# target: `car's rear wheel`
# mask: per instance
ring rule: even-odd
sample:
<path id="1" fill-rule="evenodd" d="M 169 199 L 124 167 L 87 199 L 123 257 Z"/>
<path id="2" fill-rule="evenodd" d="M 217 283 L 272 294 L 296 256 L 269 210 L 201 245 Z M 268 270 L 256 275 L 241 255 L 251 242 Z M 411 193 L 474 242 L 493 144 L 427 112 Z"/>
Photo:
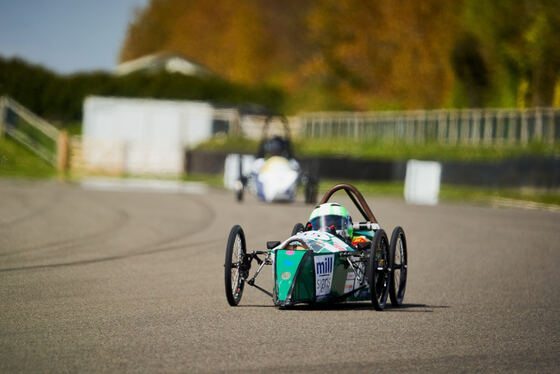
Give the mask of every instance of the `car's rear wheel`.
<path id="1" fill-rule="evenodd" d="M 224 266 L 225 268 L 225 288 L 227 301 L 232 306 L 238 305 L 242 296 L 245 280 L 247 279 L 249 270 L 246 253 L 246 243 L 244 233 L 242 229 L 238 224 L 232 227 L 229 235 L 226 249 L 225 262 Z"/>
<path id="2" fill-rule="evenodd" d="M 244 193 L 243 189 L 241 189 L 236 191 L 236 199 L 238 202 L 242 202 L 243 200 L 243 191 Z"/>
<path id="3" fill-rule="evenodd" d="M 392 231 L 390 246 L 391 269 L 390 280 L 390 288 L 389 292 L 392 305 L 398 307 L 402 305 L 406 288 L 407 274 L 407 248 L 406 237 L 403 229 L 399 226 Z"/>
<path id="4" fill-rule="evenodd" d="M 368 263 L 367 272 L 371 295 L 372 304 L 376 310 L 383 310 L 386 304 L 389 290 L 389 276 L 390 270 L 389 265 L 389 245 L 387 236 L 384 230 L 379 229 L 376 233 L 371 243 L 371 248 Z"/>
<path id="5" fill-rule="evenodd" d="M 236 199 L 238 202 L 242 202 L 243 201 L 244 189 L 244 185 L 242 180 L 239 180 L 237 183 L 235 190 L 235 195 Z"/>
<path id="6" fill-rule="evenodd" d="M 291 236 L 295 235 L 299 232 L 300 232 L 304 231 L 304 227 L 302 223 L 296 223 L 293 228 L 291 234 Z"/>

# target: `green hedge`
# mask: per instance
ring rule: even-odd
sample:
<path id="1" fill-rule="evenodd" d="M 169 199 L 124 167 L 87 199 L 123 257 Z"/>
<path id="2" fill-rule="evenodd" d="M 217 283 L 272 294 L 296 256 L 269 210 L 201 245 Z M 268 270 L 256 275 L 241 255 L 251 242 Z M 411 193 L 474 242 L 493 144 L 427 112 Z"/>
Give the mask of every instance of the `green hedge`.
<path id="1" fill-rule="evenodd" d="M 93 72 L 68 75 L 58 75 L 40 66 L 29 64 L 20 59 L 4 59 L 0 57 L 0 95 L 10 96 L 37 114 L 56 123 L 67 123 L 81 120 L 84 97 L 91 95 L 127 97 L 209 101 L 218 105 L 243 105 L 248 103 L 260 105 L 271 111 L 281 111 L 285 97 L 278 89 L 268 86 L 251 87 L 232 83 L 212 75 L 200 77 L 166 73 L 136 73 L 120 77 L 104 72 Z"/>

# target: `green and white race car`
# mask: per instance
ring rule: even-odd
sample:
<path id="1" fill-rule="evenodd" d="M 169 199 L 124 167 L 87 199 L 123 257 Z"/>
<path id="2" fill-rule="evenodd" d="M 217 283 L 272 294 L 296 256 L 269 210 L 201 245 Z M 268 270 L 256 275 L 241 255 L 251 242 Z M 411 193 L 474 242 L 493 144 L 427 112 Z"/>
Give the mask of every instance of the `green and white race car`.
<path id="1" fill-rule="evenodd" d="M 238 224 L 231 229 L 226 247 L 225 270 L 225 286 L 227 302 L 233 307 L 239 304 L 246 283 L 271 296 L 275 305 L 282 308 L 301 303 L 314 304 L 370 300 L 376 310 L 383 310 L 389 296 L 393 307 L 402 306 L 405 292 L 407 275 L 407 245 L 404 230 L 400 227 L 394 228 L 390 240 L 379 224 L 362 195 L 355 187 L 349 184 L 338 184 L 329 189 L 311 215 L 307 225 L 299 223 L 294 226 L 291 236 L 282 242 L 276 241 L 267 241 L 267 249 L 248 252 L 243 229 Z M 338 203 L 327 203 L 331 196 L 340 189 L 345 191 L 364 218 L 365 222 L 353 223 L 346 209 Z M 274 277 L 272 293 L 257 285 L 255 281 L 265 265 L 272 265 Z M 250 271 L 253 261 L 257 262 L 258 268 L 250 278 Z"/>

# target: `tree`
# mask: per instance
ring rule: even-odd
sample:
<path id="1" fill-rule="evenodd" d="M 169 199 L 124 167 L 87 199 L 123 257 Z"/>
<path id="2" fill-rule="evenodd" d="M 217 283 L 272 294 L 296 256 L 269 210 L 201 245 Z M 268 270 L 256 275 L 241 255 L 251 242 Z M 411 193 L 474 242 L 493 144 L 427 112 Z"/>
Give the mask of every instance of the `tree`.
<path id="1" fill-rule="evenodd" d="M 130 26 L 121 54 L 122 61 L 157 52 L 178 52 L 206 66 L 216 74 L 232 81 L 251 85 L 265 83 L 275 85 L 292 96 L 292 111 L 304 109 L 337 109 L 434 108 L 444 106 L 512 106 L 521 101 L 528 105 L 550 105 L 554 95 L 554 88 L 559 80 L 560 0 L 461 0 L 454 2 L 443 0 L 397 0 L 377 1 L 355 0 L 217 0 L 210 2 L 199 0 L 152 0 L 144 10 L 138 13 Z"/>

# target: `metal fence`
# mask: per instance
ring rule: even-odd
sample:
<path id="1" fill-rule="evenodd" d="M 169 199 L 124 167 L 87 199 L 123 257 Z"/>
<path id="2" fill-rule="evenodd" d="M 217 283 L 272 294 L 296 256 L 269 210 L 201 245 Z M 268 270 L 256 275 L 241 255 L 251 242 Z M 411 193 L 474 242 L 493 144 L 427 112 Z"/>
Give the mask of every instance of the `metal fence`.
<path id="1" fill-rule="evenodd" d="M 520 110 L 488 109 L 409 111 L 363 112 L 308 113 L 300 116 L 300 134 L 310 138 L 348 138 L 360 141 L 382 140 L 399 141 L 410 143 L 419 143 L 434 142 L 452 144 L 492 145 L 507 144 L 517 144 L 524 145 L 532 141 L 536 141 L 557 144 L 560 140 L 560 108 L 533 108 Z"/>
<path id="2" fill-rule="evenodd" d="M 5 96 L 0 98 L 0 136 L 8 136 L 19 142 L 54 166 L 57 164 L 58 141 L 60 133 L 58 129 L 33 113 L 11 98 Z"/>

